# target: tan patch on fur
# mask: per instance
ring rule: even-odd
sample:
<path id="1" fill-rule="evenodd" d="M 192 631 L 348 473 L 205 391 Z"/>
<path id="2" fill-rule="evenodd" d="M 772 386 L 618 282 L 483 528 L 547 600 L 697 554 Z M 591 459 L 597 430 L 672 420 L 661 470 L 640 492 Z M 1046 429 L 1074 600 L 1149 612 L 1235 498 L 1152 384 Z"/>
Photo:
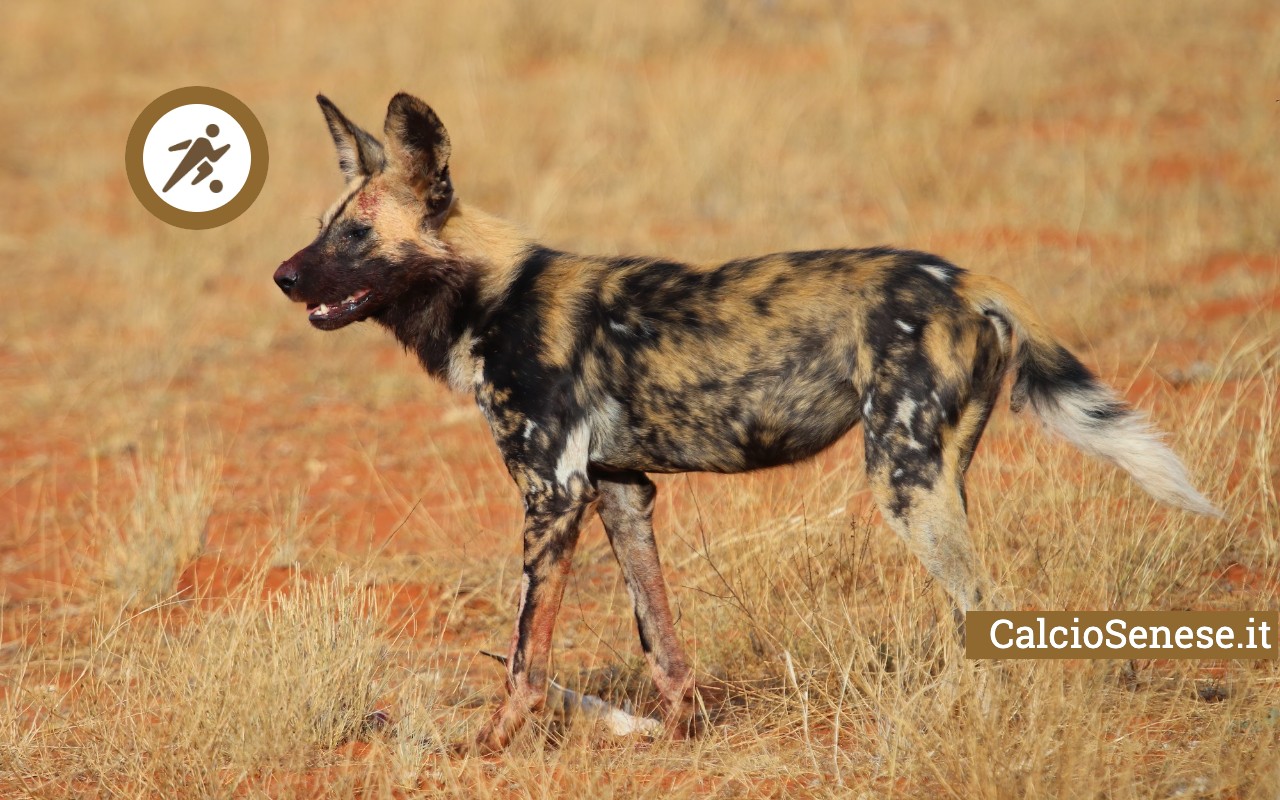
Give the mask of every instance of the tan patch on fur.
<path id="1" fill-rule="evenodd" d="M 438 234 L 446 246 L 465 261 L 475 264 L 479 271 L 478 279 L 479 301 L 488 304 L 505 295 L 515 277 L 516 268 L 531 245 L 531 240 L 512 224 L 456 200 L 453 209 Z"/>
<path id="2" fill-rule="evenodd" d="M 971 326 L 967 326 L 959 341 L 953 338 L 948 319 L 942 316 L 926 325 L 922 338 L 922 347 L 926 356 L 943 383 L 954 385 L 965 385 L 969 379 L 968 370 L 974 359 L 976 344 L 976 336 Z"/>
<path id="3" fill-rule="evenodd" d="M 967 272 L 957 286 L 957 293 L 964 297 L 981 310 L 991 309 L 999 312 L 1014 326 L 1016 335 L 1051 350 L 1056 344 L 1056 340 L 1041 321 L 1038 314 L 1023 296 L 1002 280 L 991 276 Z"/>
<path id="4" fill-rule="evenodd" d="M 561 259 L 549 266 L 539 288 L 543 293 L 542 333 L 543 337 L 543 358 L 547 363 L 560 367 L 567 367 L 577 339 L 581 305 L 594 283 L 592 274 L 602 270 L 598 264 L 579 259 Z"/>
<path id="5" fill-rule="evenodd" d="M 384 173 L 370 181 L 362 193 L 347 209 L 356 209 L 363 219 L 374 227 L 379 243 L 379 250 L 394 256 L 401 243 L 409 243 L 426 252 L 444 253 L 446 249 L 443 241 L 422 227 L 422 211 L 419 203 L 409 190 L 398 182 L 393 174 Z"/>

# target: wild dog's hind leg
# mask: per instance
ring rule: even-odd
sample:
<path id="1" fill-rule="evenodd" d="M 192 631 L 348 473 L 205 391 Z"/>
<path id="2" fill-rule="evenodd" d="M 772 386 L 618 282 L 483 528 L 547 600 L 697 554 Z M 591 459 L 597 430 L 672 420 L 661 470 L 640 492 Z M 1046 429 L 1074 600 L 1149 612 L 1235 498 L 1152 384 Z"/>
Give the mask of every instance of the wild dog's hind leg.
<path id="1" fill-rule="evenodd" d="M 477 737 L 476 744 L 481 751 L 493 751 L 505 748 L 527 717 L 545 705 L 550 652 L 554 627 L 582 523 L 593 507 L 596 494 L 587 481 L 584 471 L 571 473 L 564 481 L 546 481 L 532 476 L 520 482 L 525 494 L 526 513 L 523 534 L 523 568 L 518 613 L 507 662 L 507 696 Z"/>
<path id="2" fill-rule="evenodd" d="M 983 327 L 969 343 L 969 348 L 957 347 L 961 356 L 968 349 L 968 368 L 949 374 L 916 361 L 905 369 L 886 371 L 870 392 L 864 408 L 866 466 L 873 495 L 886 520 L 952 597 L 962 638 L 964 612 L 991 603 L 990 581 L 980 566 L 968 532 L 964 478 L 999 391 L 1004 362 L 1002 343 L 992 328 Z"/>
<path id="3" fill-rule="evenodd" d="M 700 730 L 694 678 L 675 630 L 652 527 L 652 513 L 657 490 L 652 481 L 641 472 L 613 472 L 594 475 L 600 496 L 599 512 L 632 599 L 640 641 L 655 684 L 662 695 L 672 729 L 677 735 L 694 734 Z"/>

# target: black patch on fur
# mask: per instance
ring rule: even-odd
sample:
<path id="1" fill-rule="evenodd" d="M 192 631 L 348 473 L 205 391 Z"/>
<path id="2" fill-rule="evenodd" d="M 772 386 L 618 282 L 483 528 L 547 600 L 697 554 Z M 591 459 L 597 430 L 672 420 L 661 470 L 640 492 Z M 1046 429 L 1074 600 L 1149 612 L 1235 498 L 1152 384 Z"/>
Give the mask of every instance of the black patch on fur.
<path id="1" fill-rule="evenodd" d="M 828 269 L 844 265 L 845 257 L 851 253 L 847 250 L 822 249 L 817 250 L 789 252 L 785 254 L 786 260 L 794 267 L 802 269 L 809 268 L 816 264 Z"/>
<path id="2" fill-rule="evenodd" d="M 551 392 L 553 384 L 569 377 L 545 364 L 542 351 L 543 314 L 542 310 L 545 299 L 540 293 L 538 283 L 548 266 L 564 254 L 544 247 L 536 246 L 531 248 L 516 270 L 516 275 L 504 300 L 483 317 L 476 330 L 478 352 L 483 356 L 486 379 L 497 389 L 511 392 L 510 407 L 542 424 L 551 422 L 544 413 L 545 403 L 553 403 L 563 398 L 564 392 Z"/>
<path id="3" fill-rule="evenodd" d="M 647 654 L 652 653 L 652 647 L 648 636 L 645 630 L 645 626 L 638 611 L 632 611 L 635 618 L 640 644 L 643 652 Z"/>
<path id="4" fill-rule="evenodd" d="M 517 643 L 524 643 L 529 641 L 530 629 L 532 623 L 533 611 L 537 608 L 537 603 L 533 601 L 535 594 L 542 582 L 536 571 L 526 564 L 522 574 L 528 582 L 524 597 L 524 606 L 517 620 Z M 521 672 L 524 666 L 525 654 L 525 648 L 518 646 L 514 649 L 512 661 L 509 667 L 509 674 L 515 674 Z"/>
<path id="5" fill-rule="evenodd" d="M 361 275 L 372 280 L 376 292 L 390 296 L 390 300 L 372 315 L 375 319 L 389 329 L 404 346 L 415 353 L 426 370 L 435 377 L 443 377 L 447 371 L 449 350 L 464 332 L 473 313 L 477 290 L 473 273 L 463 264 L 451 258 L 425 254 L 412 245 L 402 245 L 397 259 L 375 258 L 365 260 Z"/>
<path id="6" fill-rule="evenodd" d="M 1040 404 L 1055 404 L 1057 396 L 1070 392 L 1082 392 L 1099 389 L 1098 378 L 1073 354 L 1062 345 L 1055 345 L 1050 349 L 1042 349 L 1032 342 L 1023 342 L 1019 349 L 1020 370 L 1014 389 L 1015 398 L 1023 397 Z M 1128 414 L 1130 410 L 1126 404 L 1116 401 L 1104 401 L 1084 410 L 1086 414 L 1096 425 L 1102 426 Z"/>
<path id="7" fill-rule="evenodd" d="M 410 163 L 406 165 L 411 173 L 410 184 L 421 197 L 426 211 L 424 215 L 428 220 L 440 220 L 452 205 L 453 191 L 448 164 L 451 146 L 446 129 L 434 110 L 418 99 L 403 93 L 394 96 L 388 107 L 387 134 L 399 143 Z"/>

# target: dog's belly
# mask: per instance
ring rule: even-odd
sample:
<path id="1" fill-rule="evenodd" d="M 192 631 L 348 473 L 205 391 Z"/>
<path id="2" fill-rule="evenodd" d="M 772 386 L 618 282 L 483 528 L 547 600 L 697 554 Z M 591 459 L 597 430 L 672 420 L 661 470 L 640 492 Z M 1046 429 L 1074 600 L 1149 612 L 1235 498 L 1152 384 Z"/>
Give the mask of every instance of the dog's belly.
<path id="1" fill-rule="evenodd" d="M 830 373 L 824 380 L 805 373 L 776 379 L 759 378 L 749 381 L 725 381 L 683 394 L 641 389 L 629 397 L 610 398 L 594 416 L 591 459 L 595 465 L 610 469 L 628 469 L 656 472 L 703 471 L 733 473 L 795 462 L 811 456 L 831 445 L 859 421 L 859 396 L 851 382 Z"/>

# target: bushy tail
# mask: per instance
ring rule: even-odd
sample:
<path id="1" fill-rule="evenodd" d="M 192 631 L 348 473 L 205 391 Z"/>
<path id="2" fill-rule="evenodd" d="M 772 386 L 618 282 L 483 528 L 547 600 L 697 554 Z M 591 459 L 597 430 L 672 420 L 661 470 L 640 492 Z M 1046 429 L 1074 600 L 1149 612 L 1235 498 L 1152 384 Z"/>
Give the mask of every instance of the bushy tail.
<path id="1" fill-rule="evenodd" d="M 1131 475 L 1143 489 L 1159 500 L 1200 514 L 1221 517 L 1222 513 L 1192 486 L 1184 464 L 1163 442 L 1163 435 L 1149 424 L 1145 414 L 1130 407 L 1049 333 L 1024 298 L 999 279 L 967 273 L 958 291 L 982 313 L 996 317 L 1011 329 L 1017 339 L 1016 372 L 1011 404 L 1015 412 L 1028 405 L 1046 425 L 1088 455 L 1111 461 Z"/>

